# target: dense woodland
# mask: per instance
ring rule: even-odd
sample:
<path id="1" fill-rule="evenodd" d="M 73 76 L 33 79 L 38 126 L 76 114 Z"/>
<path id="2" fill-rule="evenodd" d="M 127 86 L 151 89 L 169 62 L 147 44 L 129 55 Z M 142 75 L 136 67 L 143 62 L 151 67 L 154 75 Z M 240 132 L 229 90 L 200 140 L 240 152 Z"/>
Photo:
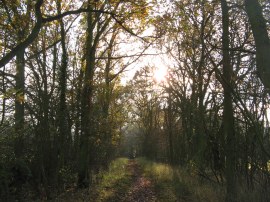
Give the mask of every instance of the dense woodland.
<path id="1" fill-rule="evenodd" d="M 269 0 L 91 0 L 0 0 L 0 198 L 4 201 L 22 200 L 26 193 L 32 193 L 29 199 L 51 199 L 71 186 L 82 188 L 95 186 L 95 176 L 107 168 L 112 160 L 119 156 L 144 156 L 152 160 L 189 168 L 198 175 L 226 189 L 226 202 L 238 201 L 240 193 L 256 193 L 258 201 L 270 201 L 270 132 L 269 128 L 270 58 L 270 5 Z M 162 68 L 166 68 L 162 79 L 156 79 L 155 72 Z M 164 61 L 159 64 L 153 60 Z"/>

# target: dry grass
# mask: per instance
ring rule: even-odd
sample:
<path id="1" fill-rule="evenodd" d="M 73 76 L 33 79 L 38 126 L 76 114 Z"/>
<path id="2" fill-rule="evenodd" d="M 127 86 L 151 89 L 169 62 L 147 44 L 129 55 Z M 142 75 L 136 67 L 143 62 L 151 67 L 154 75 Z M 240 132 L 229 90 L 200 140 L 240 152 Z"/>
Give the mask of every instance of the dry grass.
<path id="1" fill-rule="evenodd" d="M 224 188 L 218 185 L 205 181 L 203 181 L 192 172 L 192 171 L 185 168 L 175 167 L 170 166 L 166 164 L 152 162 L 147 160 L 143 158 L 138 159 L 138 161 L 143 168 L 146 175 L 151 178 L 156 187 L 156 191 L 160 201 L 179 201 L 214 202 L 220 202 L 224 201 L 225 195 Z"/>

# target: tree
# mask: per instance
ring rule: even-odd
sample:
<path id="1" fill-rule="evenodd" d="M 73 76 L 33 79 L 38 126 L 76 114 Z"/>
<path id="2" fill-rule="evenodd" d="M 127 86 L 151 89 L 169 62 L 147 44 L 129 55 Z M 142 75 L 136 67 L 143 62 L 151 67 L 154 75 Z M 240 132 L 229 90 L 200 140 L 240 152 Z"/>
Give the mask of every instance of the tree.
<path id="1" fill-rule="evenodd" d="M 71 139 L 71 134 L 70 127 L 68 122 L 69 116 L 69 114 L 66 101 L 67 81 L 68 60 L 68 56 L 66 44 L 66 36 L 64 23 L 62 17 L 59 21 L 60 25 L 61 45 L 62 54 L 59 75 L 59 86 L 60 96 L 58 113 L 59 115 L 58 119 L 59 125 L 59 138 L 58 143 L 59 163 L 59 169 L 63 167 L 66 163 L 67 159 L 67 156 L 70 156 L 70 150 L 69 150 Z M 62 6 L 60 1 L 58 0 L 57 3 L 57 10 L 59 16 L 61 14 Z"/>
<path id="2" fill-rule="evenodd" d="M 15 109 L 15 123 L 16 137 L 17 139 L 15 143 L 15 153 L 18 158 L 22 155 L 24 143 L 23 144 L 24 124 L 24 105 L 25 75 L 24 77 L 25 71 L 25 60 L 24 56 L 25 52 L 23 49 L 22 51 L 18 52 L 16 56 L 16 86 L 15 91 L 16 89 Z M 25 31 L 19 30 L 18 37 L 19 42 L 24 36 L 23 32 Z"/>
<path id="3" fill-rule="evenodd" d="M 124 26 L 124 22 L 128 19 L 134 17 L 132 12 L 130 16 L 128 12 L 124 12 L 125 4 L 121 5 L 121 1 L 103 2 L 96 2 L 88 1 L 88 11 L 86 18 L 87 28 L 86 32 L 85 49 L 85 65 L 83 68 L 83 80 L 81 108 L 81 128 L 80 151 L 78 163 L 78 184 L 83 187 L 88 185 L 89 179 L 91 183 L 91 176 L 89 176 L 88 170 L 89 166 L 94 166 L 97 156 L 95 152 L 95 146 L 96 134 L 93 126 L 95 125 L 94 122 L 95 117 L 93 109 L 94 105 L 93 99 L 94 97 L 94 78 L 97 66 L 97 58 L 96 56 L 99 50 L 98 47 L 103 36 L 106 35 L 111 28 L 115 26 L 111 22 L 116 18 L 112 15 L 107 15 L 102 12 L 90 12 L 93 10 L 102 10 L 106 9 L 110 10 L 106 13 L 114 13 L 119 12 L 122 19 L 122 21 L 117 21 L 118 25 L 119 25 L 126 31 L 130 34 L 135 35 L 133 31 L 131 31 Z M 144 1 L 133 5 L 134 1 L 129 8 L 131 11 L 135 10 L 139 8 L 144 8 L 145 5 Z M 127 5 L 131 2 L 126 2 Z"/>
<path id="4" fill-rule="evenodd" d="M 224 91 L 224 99 L 223 103 L 224 107 L 223 112 L 224 137 L 226 140 L 226 166 L 225 168 L 226 170 L 227 190 L 226 201 L 229 202 L 237 201 L 236 176 L 236 155 L 235 148 L 236 140 L 235 135 L 233 110 L 232 99 L 232 81 L 233 69 L 230 61 L 229 44 L 229 9 L 226 0 L 221 0 L 222 18 L 222 52 L 223 60 L 222 58 L 223 72 L 223 81 L 222 83 Z"/>
<path id="5" fill-rule="evenodd" d="M 96 65 L 96 57 L 97 47 L 99 43 L 100 39 L 102 35 L 106 30 L 109 24 L 113 17 L 108 17 L 104 16 L 105 20 L 101 20 L 101 14 L 89 13 L 87 15 L 87 26 L 85 48 L 86 48 L 85 59 L 85 65 L 83 82 L 82 99 L 82 110 L 81 115 L 82 127 L 81 129 L 82 131 L 80 143 L 81 144 L 80 151 L 80 155 L 78 163 L 78 185 L 81 187 L 88 186 L 90 175 L 89 177 L 88 168 L 89 164 L 95 155 L 93 153 L 89 157 L 90 147 L 94 147 L 94 142 L 95 138 L 93 126 L 94 125 L 93 118 L 94 120 L 93 107 L 93 100 L 94 86 L 93 82 Z M 88 7 L 89 11 L 98 6 L 102 9 L 106 6 L 106 2 L 100 5 L 96 3 L 93 4 L 91 1 L 88 1 Z M 115 11 L 120 3 L 116 3 L 114 10 Z M 95 28 L 97 30 L 95 33 Z"/>
<path id="6" fill-rule="evenodd" d="M 153 80 L 153 70 L 155 67 L 146 66 L 143 67 L 135 73 L 134 77 L 130 83 L 131 86 L 134 86 L 132 94 L 130 99 L 134 101 L 132 112 L 133 116 L 136 121 L 137 126 L 141 133 L 141 148 L 142 154 L 151 159 L 157 160 L 164 158 L 164 147 L 160 144 L 167 144 L 166 139 L 161 139 L 164 134 L 162 131 L 162 127 L 164 126 L 164 113 L 162 109 L 162 94 L 159 90 L 155 88 L 156 85 Z"/>
<path id="7" fill-rule="evenodd" d="M 256 59 L 258 74 L 263 83 L 265 87 L 267 92 L 269 92 L 270 87 L 270 83 L 269 79 L 270 75 L 270 59 L 269 55 L 270 51 L 270 41 L 266 24 L 266 21 L 263 16 L 262 12 L 262 8 L 258 0 L 245 0 L 245 6 L 246 10 L 251 26 L 255 42 L 256 50 Z"/>

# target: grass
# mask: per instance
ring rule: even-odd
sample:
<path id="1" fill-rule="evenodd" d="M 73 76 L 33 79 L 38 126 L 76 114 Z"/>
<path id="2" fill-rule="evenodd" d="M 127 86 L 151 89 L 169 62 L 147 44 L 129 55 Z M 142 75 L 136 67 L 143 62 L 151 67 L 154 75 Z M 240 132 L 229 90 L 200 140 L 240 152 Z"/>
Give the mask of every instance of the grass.
<path id="1" fill-rule="evenodd" d="M 121 198 L 125 196 L 125 194 L 130 187 L 132 182 L 132 176 L 126 168 L 127 165 L 129 160 L 126 158 L 119 158 L 114 161 L 111 164 L 108 171 L 101 174 L 102 176 L 100 183 L 97 186 L 95 191 L 97 194 L 97 196 L 94 201 L 98 202 L 101 201 L 117 201 Z"/>
<path id="2" fill-rule="evenodd" d="M 96 177 L 96 183 L 89 187 L 91 188 L 74 191 L 64 193 L 58 197 L 55 201 L 62 202 L 84 202 L 86 201 L 91 202 L 120 201 L 122 197 L 124 197 L 126 193 L 130 187 L 132 183 L 132 175 L 127 168 L 127 165 L 129 161 L 127 158 L 117 158 L 110 164 L 109 169 L 100 173 Z"/>
<path id="3" fill-rule="evenodd" d="M 160 202 L 173 202 L 177 201 L 182 202 L 221 202 L 225 201 L 225 186 L 223 187 L 198 176 L 194 167 L 181 167 L 177 166 L 173 167 L 166 164 L 150 161 L 144 158 L 138 158 L 136 160 L 140 167 L 140 173 L 151 180 L 155 189 L 157 201 Z M 124 201 L 126 195 L 132 186 L 134 174 L 128 165 L 129 160 L 126 158 L 118 158 L 111 163 L 108 170 L 100 174 L 101 175 L 96 177 L 99 179 L 98 183 L 93 186 L 88 190 L 83 190 L 76 193 L 71 197 L 70 193 L 62 200 L 56 200 L 62 202 L 71 202 L 91 201 L 95 202 L 116 201 Z M 250 191 L 239 185 L 238 194 L 238 202 L 262 202 L 269 201 L 269 195 L 258 190 Z"/>
<path id="4" fill-rule="evenodd" d="M 223 188 L 215 185 L 209 182 L 203 181 L 189 170 L 185 168 L 175 167 L 170 166 L 166 164 L 158 163 L 146 160 L 145 158 L 139 158 L 137 161 L 144 171 L 144 174 L 151 179 L 154 184 L 156 190 L 158 201 L 165 202 L 176 201 L 213 202 L 220 201 L 224 201 L 225 192 Z"/>

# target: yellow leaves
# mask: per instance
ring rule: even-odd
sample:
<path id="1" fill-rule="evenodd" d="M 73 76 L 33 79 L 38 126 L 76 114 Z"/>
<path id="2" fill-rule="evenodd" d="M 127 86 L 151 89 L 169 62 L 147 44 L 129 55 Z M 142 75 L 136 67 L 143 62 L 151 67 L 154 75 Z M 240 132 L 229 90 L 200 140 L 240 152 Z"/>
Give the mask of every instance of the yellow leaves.
<path id="1" fill-rule="evenodd" d="M 19 90 L 14 89 L 16 88 L 12 88 L 10 89 L 9 89 L 4 93 L 1 95 L 0 96 L 1 99 L 12 99 L 12 97 L 15 101 L 20 103 L 21 104 L 25 102 L 25 98 L 24 93 Z"/>
<path id="2" fill-rule="evenodd" d="M 49 3 L 48 7 L 47 7 L 49 12 L 54 10 L 54 8 L 51 3 L 50 5 Z"/>
<path id="3" fill-rule="evenodd" d="M 56 0 L 45 0 L 41 8 L 42 10 L 43 15 L 45 16 L 47 15 L 52 16 L 57 14 L 57 11 Z"/>
<path id="4" fill-rule="evenodd" d="M 6 2 L 7 6 L 12 7 L 14 10 L 15 8 L 20 6 L 20 0 L 10 0 Z"/>
<path id="5" fill-rule="evenodd" d="M 21 104 L 25 102 L 25 97 L 23 92 L 17 91 L 17 93 L 15 89 L 9 89 L 5 94 L 1 95 L 1 98 L 4 99 L 4 98 L 7 99 L 14 97 L 15 97 L 15 101 L 20 103 Z"/>
<path id="6" fill-rule="evenodd" d="M 144 1 L 124 1 L 116 12 L 119 19 L 121 18 L 123 22 L 122 24 L 128 29 L 133 31 L 131 32 L 135 33 L 142 32 L 149 23 L 149 18 L 150 18 L 149 14 L 151 9 L 153 9 Z"/>
<path id="7" fill-rule="evenodd" d="M 82 68 L 82 72 L 85 73 L 86 71 L 86 66 L 85 62 L 84 62 L 81 67 Z"/>
<path id="8" fill-rule="evenodd" d="M 12 89 L 9 89 L 2 95 L 1 96 L 2 99 L 6 98 L 4 99 L 10 99 L 8 98 L 15 97 L 13 96 L 17 93 L 16 92 L 14 88 L 10 88 Z"/>
<path id="9" fill-rule="evenodd" d="M 21 91 L 20 93 L 18 93 L 16 97 L 16 101 L 20 103 L 20 104 L 24 103 L 25 99 L 24 95 Z"/>

